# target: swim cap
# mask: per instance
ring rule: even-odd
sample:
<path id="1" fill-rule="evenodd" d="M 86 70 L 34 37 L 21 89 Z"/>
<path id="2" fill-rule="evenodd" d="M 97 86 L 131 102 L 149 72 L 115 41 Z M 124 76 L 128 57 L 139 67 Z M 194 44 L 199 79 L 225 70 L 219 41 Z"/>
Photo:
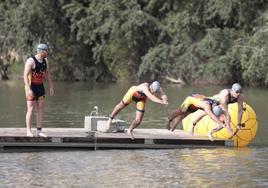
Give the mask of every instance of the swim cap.
<path id="1" fill-rule="evenodd" d="M 150 86 L 151 91 L 154 93 L 160 90 L 160 83 L 157 81 L 156 81 L 152 82 L 152 84 Z"/>
<path id="2" fill-rule="evenodd" d="M 218 105 L 216 107 L 215 105 L 212 109 L 212 113 L 213 112 L 215 116 L 219 117 L 222 113 L 223 112 L 222 108 Z"/>
<path id="3" fill-rule="evenodd" d="M 46 50 L 48 50 L 48 46 L 45 44 L 41 43 L 37 45 L 37 51 Z"/>
<path id="4" fill-rule="evenodd" d="M 234 84 L 233 84 L 231 89 L 237 93 L 241 93 L 242 92 L 242 88 L 240 84 L 236 83 Z"/>

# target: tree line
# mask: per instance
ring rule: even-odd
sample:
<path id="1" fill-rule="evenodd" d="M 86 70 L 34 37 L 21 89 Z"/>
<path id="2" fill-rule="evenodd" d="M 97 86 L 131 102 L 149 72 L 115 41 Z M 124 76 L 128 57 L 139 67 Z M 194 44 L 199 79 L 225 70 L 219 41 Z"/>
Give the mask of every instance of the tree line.
<path id="1" fill-rule="evenodd" d="M 0 72 L 2 79 L 8 79 L 11 67 L 21 63 L 33 53 L 36 45 L 40 42 L 48 43 L 50 50 L 50 65 L 53 77 L 58 80 L 107 82 L 124 81 L 139 81 L 156 79 L 175 83 L 198 84 L 226 84 L 234 82 L 238 82 L 248 85 L 268 86 L 268 4 L 267 0 L 172 0 L 35 0 L 0 0 Z"/>

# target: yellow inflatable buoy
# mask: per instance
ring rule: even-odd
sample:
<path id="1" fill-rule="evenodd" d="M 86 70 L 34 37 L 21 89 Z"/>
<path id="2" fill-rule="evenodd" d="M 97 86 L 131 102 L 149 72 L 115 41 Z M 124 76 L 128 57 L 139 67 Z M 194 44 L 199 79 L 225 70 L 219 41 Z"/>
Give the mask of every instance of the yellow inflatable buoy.
<path id="1" fill-rule="evenodd" d="M 233 141 L 234 146 L 238 147 L 242 147 L 248 145 L 255 137 L 257 132 L 258 124 L 255 112 L 254 111 L 248 104 L 244 103 L 243 104 L 243 114 L 241 124 L 241 128 L 232 139 Z M 215 122 L 212 120 L 207 116 L 206 116 L 200 120 L 196 125 L 194 131 L 194 133 L 202 134 L 206 135 L 207 134 L 209 130 L 213 129 L 215 126 Z M 231 127 L 233 131 L 235 131 L 237 127 L 238 115 L 238 107 L 237 103 L 233 103 L 228 105 L 228 112 L 230 113 L 231 119 Z M 183 119 L 183 129 L 186 131 L 190 131 L 190 130 L 192 126 L 192 121 L 193 117 L 197 114 L 193 113 Z M 212 134 L 213 138 L 227 139 L 230 137 L 226 128 L 224 128 L 219 131 Z"/>

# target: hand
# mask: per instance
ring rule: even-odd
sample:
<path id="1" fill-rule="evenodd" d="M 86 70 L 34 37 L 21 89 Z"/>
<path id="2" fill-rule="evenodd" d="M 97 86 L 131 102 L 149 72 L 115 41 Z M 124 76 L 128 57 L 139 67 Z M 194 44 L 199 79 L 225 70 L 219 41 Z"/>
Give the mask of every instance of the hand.
<path id="1" fill-rule="evenodd" d="M 162 104 L 167 105 L 168 105 L 168 101 L 163 99 L 162 102 Z"/>
<path id="2" fill-rule="evenodd" d="M 34 95 L 33 91 L 29 88 L 28 90 L 27 88 L 27 95 L 31 96 L 35 96 Z"/>
<path id="3" fill-rule="evenodd" d="M 224 124 L 224 123 L 220 123 L 220 126 L 225 128 L 229 127 Z"/>
<path id="4" fill-rule="evenodd" d="M 168 101 L 168 99 L 166 95 L 164 95 L 160 98 L 162 98 L 162 100 Z"/>
<path id="5" fill-rule="evenodd" d="M 228 139 L 231 139 L 237 134 L 238 130 L 237 128 L 231 135 Z"/>
<path id="6" fill-rule="evenodd" d="M 54 94 L 54 89 L 52 88 L 50 88 L 50 96 L 53 96 Z"/>
<path id="7" fill-rule="evenodd" d="M 245 127 L 245 124 L 238 123 L 237 126 L 237 128 L 235 129 L 239 130 L 243 127 Z"/>
<path id="8" fill-rule="evenodd" d="M 242 127 L 241 124 L 238 124 L 236 129 L 233 133 L 229 138 L 230 139 L 234 138 L 232 137 L 236 135 L 241 128 Z"/>

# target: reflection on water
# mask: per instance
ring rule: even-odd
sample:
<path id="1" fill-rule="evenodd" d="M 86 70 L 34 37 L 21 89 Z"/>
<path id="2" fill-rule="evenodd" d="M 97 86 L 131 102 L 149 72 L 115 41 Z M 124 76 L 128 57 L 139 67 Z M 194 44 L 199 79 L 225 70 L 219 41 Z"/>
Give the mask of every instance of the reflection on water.
<path id="1" fill-rule="evenodd" d="M 263 148 L 244 148 L 240 149 L 228 148 L 194 149 L 158 150 L 123 150 L 95 151 L 32 153 L 1 153 L 0 166 L 1 171 L 0 180 L 0 184 L 10 187 L 115 187 L 216 187 L 238 187 L 268 187 L 268 147 Z"/>

